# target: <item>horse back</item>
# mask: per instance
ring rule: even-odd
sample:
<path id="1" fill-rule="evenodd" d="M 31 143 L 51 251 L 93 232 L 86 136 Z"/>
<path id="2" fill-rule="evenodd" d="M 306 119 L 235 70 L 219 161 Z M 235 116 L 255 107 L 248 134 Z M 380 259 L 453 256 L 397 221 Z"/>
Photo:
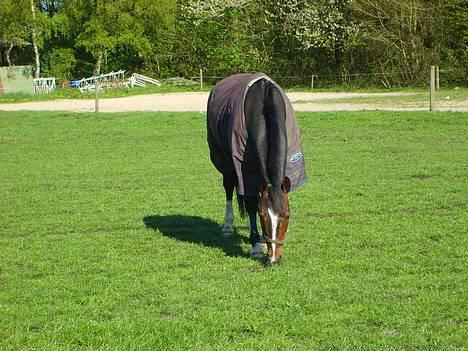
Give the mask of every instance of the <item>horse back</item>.
<path id="1" fill-rule="evenodd" d="M 217 170 L 225 175 L 235 171 L 238 181 L 238 194 L 255 195 L 258 191 L 258 187 L 261 182 L 277 185 L 283 181 L 285 176 L 291 179 L 292 190 L 305 182 L 306 177 L 299 130 L 291 103 L 280 87 L 263 73 L 255 74 L 239 74 L 224 79 L 217 84 L 211 92 L 208 100 L 207 117 L 207 137 L 210 150 L 210 157 Z"/>

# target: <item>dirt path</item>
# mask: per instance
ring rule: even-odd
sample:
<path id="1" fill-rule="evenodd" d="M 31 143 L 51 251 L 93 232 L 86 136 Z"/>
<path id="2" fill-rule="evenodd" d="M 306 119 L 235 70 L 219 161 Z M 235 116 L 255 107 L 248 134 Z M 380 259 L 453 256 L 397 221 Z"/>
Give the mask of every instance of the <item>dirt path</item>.
<path id="1" fill-rule="evenodd" d="M 296 111 L 351 111 L 366 110 L 423 111 L 428 109 L 427 104 L 421 103 L 415 106 L 405 106 L 401 104 L 381 104 L 340 102 L 340 99 L 375 97 L 395 97 L 413 94 L 411 93 L 328 93 L 295 92 L 287 94 L 292 102 Z M 121 98 L 101 99 L 99 105 L 101 112 L 160 111 L 206 111 L 208 93 L 204 92 L 198 93 L 177 93 L 140 95 Z M 80 100 L 70 99 L 68 100 L 59 100 L 35 102 L 0 104 L 0 110 L 9 111 L 27 110 L 36 111 L 57 111 L 90 112 L 94 111 L 94 100 Z M 463 111 L 468 113 L 468 100 L 451 102 L 441 101 L 438 105 L 438 110 Z M 330 100 L 337 100 L 331 104 Z"/>

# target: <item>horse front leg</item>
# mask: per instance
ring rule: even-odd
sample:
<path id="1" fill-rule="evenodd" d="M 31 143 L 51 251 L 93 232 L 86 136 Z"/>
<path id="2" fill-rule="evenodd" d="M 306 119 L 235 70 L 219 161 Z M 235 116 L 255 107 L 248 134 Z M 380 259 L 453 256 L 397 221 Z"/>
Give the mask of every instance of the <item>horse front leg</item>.
<path id="1" fill-rule="evenodd" d="M 233 198 L 233 193 L 236 183 L 236 177 L 235 172 L 227 175 L 223 175 L 223 185 L 225 190 L 226 196 L 226 205 L 224 219 L 224 223 L 222 231 L 222 235 L 232 235 L 234 232 L 234 228 L 233 226 L 235 218 L 234 216 L 232 200 Z"/>
<path id="2" fill-rule="evenodd" d="M 263 258 L 264 254 L 263 249 L 265 245 L 261 242 L 261 238 L 258 231 L 256 217 L 258 209 L 258 198 L 254 196 L 245 196 L 245 206 L 249 217 L 250 233 L 249 240 L 252 246 L 251 251 L 250 249 L 250 254 L 252 258 Z"/>
<path id="3" fill-rule="evenodd" d="M 224 235 L 230 235 L 234 233 L 234 229 L 233 225 L 235 219 L 232 206 L 232 199 L 230 200 L 226 200 L 226 206 L 224 218 L 224 223 L 222 231 L 223 236 Z"/>

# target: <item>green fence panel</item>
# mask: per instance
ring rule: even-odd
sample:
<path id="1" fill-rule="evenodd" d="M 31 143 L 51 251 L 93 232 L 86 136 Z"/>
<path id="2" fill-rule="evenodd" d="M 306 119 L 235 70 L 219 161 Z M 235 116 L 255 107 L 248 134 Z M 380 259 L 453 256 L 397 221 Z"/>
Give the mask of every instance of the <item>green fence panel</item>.
<path id="1" fill-rule="evenodd" d="M 0 94 L 22 93 L 27 94 L 34 94 L 33 78 L 31 66 L 15 66 L 11 67 L 0 67 Z"/>

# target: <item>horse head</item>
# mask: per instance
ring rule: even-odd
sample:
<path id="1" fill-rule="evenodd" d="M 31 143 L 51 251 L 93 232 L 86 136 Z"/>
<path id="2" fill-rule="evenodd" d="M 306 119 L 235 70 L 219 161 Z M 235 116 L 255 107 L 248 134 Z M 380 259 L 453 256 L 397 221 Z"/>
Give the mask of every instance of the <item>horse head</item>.
<path id="1" fill-rule="evenodd" d="M 268 249 L 268 262 L 273 264 L 282 262 L 283 256 L 283 249 L 289 222 L 290 210 L 288 195 L 291 185 L 289 178 L 286 177 L 281 187 L 268 184 L 261 187 L 258 212 L 260 216 L 260 220 L 263 232 L 263 239 L 266 241 Z"/>

